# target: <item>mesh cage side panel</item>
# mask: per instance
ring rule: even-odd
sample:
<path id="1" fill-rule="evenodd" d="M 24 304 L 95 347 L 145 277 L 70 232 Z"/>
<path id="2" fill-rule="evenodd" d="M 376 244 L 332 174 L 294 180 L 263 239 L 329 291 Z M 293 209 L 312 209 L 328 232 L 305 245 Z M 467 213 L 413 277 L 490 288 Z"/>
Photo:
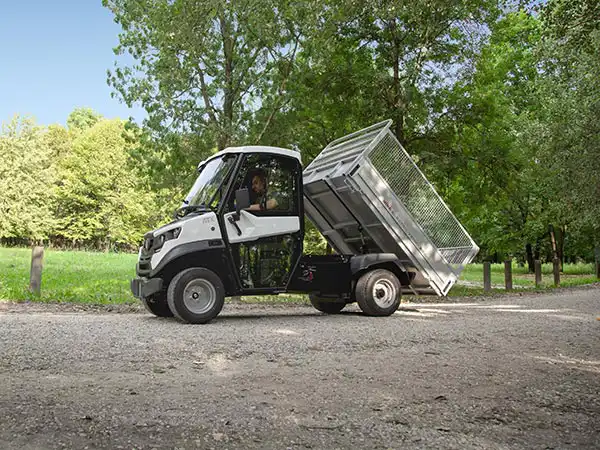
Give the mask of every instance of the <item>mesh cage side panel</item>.
<path id="1" fill-rule="evenodd" d="M 433 187 L 415 166 L 409 156 L 395 139 L 388 132 L 373 149 L 369 156 L 371 163 L 391 188 L 395 194 L 432 242 L 450 264 L 462 264 L 472 248 L 473 243 L 461 227 L 458 221 L 437 195 Z"/>
<path id="2" fill-rule="evenodd" d="M 466 247 L 462 248 L 442 248 L 438 250 L 450 265 L 460 265 L 464 263 L 472 252 L 472 247 Z"/>

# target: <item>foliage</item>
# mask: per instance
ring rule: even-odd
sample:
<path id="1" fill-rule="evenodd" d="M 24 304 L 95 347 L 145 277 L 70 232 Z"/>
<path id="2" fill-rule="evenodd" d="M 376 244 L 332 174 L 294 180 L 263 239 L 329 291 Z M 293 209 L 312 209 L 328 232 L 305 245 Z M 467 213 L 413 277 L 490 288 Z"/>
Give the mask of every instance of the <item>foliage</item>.
<path id="1" fill-rule="evenodd" d="M 548 232 L 550 224 L 556 231 L 559 257 L 590 256 L 596 229 L 598 186 L 591 181 L 597 171 L 595 112 L 596 87 L 594 34 L 600 22 L 597 2 L 590 0 L 533 2 L 418 0 L 414 2 L 334 0 L 316 2 L 253 2 L 147 1 L 104 0 L 123 28 L 116 54 L 128 53 L 136 60 L 134 65 L 117 68 L 108 78 L 116 93 L 130 104 L 140 102 L 151 117 L 140 129 L 146 140 L 139 153 L 147 161 L 156 161 L 165 192 L 174 192 L 182 173 L 218 148 L 240 142 L 300 148 L 305 165 L 332 139 L 380 120 L 392 118 L 395 133 L 482 247 L 481 258 L 514 256 L 521 261 L 553 257 Z M 321 235 L 308 227 L 307 251 L 321 251 L 325 247 Z M 568 188 L 571 179 L 578 179 L 577 188 Z"/>
<path id="2" fill-rule="evenodd" d="M 296 19 L 288 1 L 257 1 L 247 0 L 232 2 L 181 0 L 173 2 L 165 0 L 104 0 L 103 4 L 113 12 L 116 20 L 123 28 L 119 44 L 115 51 L 118 55 L 128 53 L 136 61 L 133 66 L 118 67 L 109 74 L 109 82 L 128 105 L 139 101 L 148 113 L 147 127 L 159 136 L 168 136 L 174 129 L 183 136 L 198 135 L 202 144 L 221 149 L 245 137 L 244 133 L 255 112 L 261 108 L 261 102 L 270 99 L 279 102 L 294 60 L 301 34 Z M 311 5 L 305 4 L 298 9 L 306 11 Z"/>
<path id="3" fill-rule="evenodd" d="M 70 241 L 91 241 L 109 247 L 113 244 L 124 244 L 133 243 L 140 240 L 143 233 L 147 231 L 152 217 L 152 196 L 144 191 L 138 175 L 131 165 L 126 141 L 124 137 L 124 123 L 117 119 L 100 121 L 81 132 L 73 140 L 71 152 L 58 160 L 57 217 L 56 234 Z"/>
<path id="4" fill-rule="evenodd" d="M 451 155 L 445 167 L 438 167 L 441 176 L 446 175 L 448 181 L 444 189 L 452 206 L 462 213 L 461 218 L 480 240 L 484 254 L 502 253 L 513 255 L 522 253 L 526 243 L 535 243 L 540 234 L 535 218 L 540 212 L 543 194 L 536 188 L 537 168 L 535 147 L 529 142 L 525 129 L 538 107 L 538 100 L 532 87 L 537 77 L 535 46 L 539 38 L 539 21 L 521 10 L 506 15 L 492 26 L 489 40 L 475 61 L 475 72 L 454 87 L 451 99 L 455 106 L 441 125 L 457 130 L 451 145 Z M 459 204 L 473 205 L 465 211 Z"/>
<path id="5" fill-rule="evenodd" d="M 90 108 L 77 108 L 67 117 L 67 126 L 70 131 L 75 132 L 80 132 L 85 130 L 93 126 L 97 123 L 102 119 L 101 115 L 97 113 Z"/>
<path id="6" fill-rule="evenodd" d="M 25 237 L 37 241 L 47 238 L 53 228 L 54 222 L 52 207 L 55 199 L 52 190 L 48 188 L 53 185 L 55 177 L 55 169 L 52 164 L 52 149 L 45 144 L 43 130 L 34 123 L 32 119 L 16 116 L 8 124 L 3 125 L 0 140 L 0 238 L 18 238 Z"/>
<path id="7" fill-rule="evenodd" d="M 546 76 L 539 82 L 539 92 L 544 100 L 540 113 L 540 125 L 531 133 L 540 144 L 540 158 L 545 169 L 545 182 L 543 187 L 548 194 L 558 200 L 554 213 L 562 226 L 567 228 L 578 251 L 590 257 L 592 244 L 600 245 L 600 176 L 600 126 L 597 119 L 600 113 L 600 8 L 597 2 L 578 0 L 573 2 L 553 1 L 548 4 L 543 16 L 544 29 L 549 36 L 540 43 L 541 59 Z"/>
<path id="8" fill-rule="evenodd" d="M 4 163 L 0 166 L 0 238 L 10 243 L 47 242 L 61 246 L 80 246 L 107 249 L 114 247 L 133 248 L 139 243 L 143 234 L 164 220 L 164 215 L 154 207 L 154 197 L 145 174 L 136 165 L 130 154 L 132 143 L 137 137 L 127 130 L 123 121 L 105 119 L 88 109 L 77 109 L 67 118 L 68 129 L 59 125 L 37 126 L 32 119 L 17 117 L 4 126 L 0 138 L 0 154 Z"/>
<path id="9" fill-rule="evenodd" d="M 600 239 L 600 130 L 597 119 L 600 106 L 600 5 L 594 0 L 503 1 L 497 0 L 416 0 L 412 2 L 336 0 L 298 2 L 243 0 L 236 2 L 188 0 L 102 0 L 122 29 L 115 52 L 120 61 L 107 75 L 115 95 L 132 107 L 136 103 L 147 109 L 148 119 L 141 124 L 108 120 L 88 108 L 78 108 L 67 118 L 67 126 L 39 127 L 31 119 L 16 118 L 3 128 L 0 140 L 0 240 L 49 240 L 54 243 L 100 248 L 136 246 L 143 232 L 168 219 L 194 180 L 198 163 L 226 146 L 257 143 L 299 149 L 307 165 L 330 140 L 381 120 L 393 118 L 393 131 L 481 247 L 480 259 L 513 257 L 521 263 L 555 256 L 548 229 L 555 230 L 557 256 L 565 261 L 592 260 Z M 309 223 L 304 246 L 309 253 L 328 251 L 323 237 Z"/>

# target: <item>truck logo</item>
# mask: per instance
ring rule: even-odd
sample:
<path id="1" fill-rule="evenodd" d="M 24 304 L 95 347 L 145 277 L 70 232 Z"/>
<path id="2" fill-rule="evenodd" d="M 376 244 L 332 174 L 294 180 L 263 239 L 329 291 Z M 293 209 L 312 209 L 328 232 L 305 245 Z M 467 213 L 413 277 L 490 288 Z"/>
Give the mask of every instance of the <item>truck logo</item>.
<path id="1" fill-rule="evenodd" d="M 315 267 L 310 267 L 302 270 L 302 275 L 298 278 L 302 281 L 308 282 L 312 282 L 314 278 L 314 275 Z"/>

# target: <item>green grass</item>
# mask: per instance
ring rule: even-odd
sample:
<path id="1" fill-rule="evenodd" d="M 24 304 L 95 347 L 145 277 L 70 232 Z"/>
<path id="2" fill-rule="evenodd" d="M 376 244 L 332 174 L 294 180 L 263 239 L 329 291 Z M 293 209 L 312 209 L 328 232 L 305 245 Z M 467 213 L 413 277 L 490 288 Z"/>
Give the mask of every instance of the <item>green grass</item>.
<path id="1" fill-rule="evenodd" d="M 28 291 L 31 254 L 31 249 L 11 248 L 0 248 L 0 299 L 9 300 L 35 300 L 99 304 L 130 303 L 137 301 L 132 296 L 129 289 L 129 280 L 135 276 L 136 254 L 117 254 L 71 251 L 52 251 L 46 250 L 44 254 L 41 295 L 37 297 Z"/>
<path id="2" fill-rule="evenodd" d="M 30 300 L 54 302 L 70 302 L 94 304 L 125 304 L 138 302 L 130 293 L 129 282 L 135 275 L 136 254 L 124 254 L 45 250 L 41 295 L 37 297 L 28 291 L 31 250 L 20 248 L 0 248 L 0 299 L 21 301 Z M 504 292 L 504 264 L 495 264 L 491 267 L 493 291 L 489 295 L 483 292 L 483 264 L 472 264 L 465 268 L 458 283 L 449 292 L 450 297 L 490 295 Z M 564 266 L 564 271 L 561 275 L 561 287 L 575 286 L 597 282 L 592 264 L 570 264 Z M 519 267 L 513 264 L 513 284 L 515 291 L 536 290 L 533 275 L 527 273 L 526 267 Z M 263 303 L 303 303 L 307 301 L 306 296 L 300 295 L 279 295 L 281 296 L 243 297 L 242 302 Z M 553 289 L 552 264 L 542 265 L 543 281 L 542 289 Z"/>
<path id="3" fill-rule="evenodd" d="M 594 275 L 594 264 L 565 264 L 560 277 L 560 285 L 563 287 L 575 286 L 593 283 L 598 281 Z M 535 289 L 535 279 L 534 274 L 528 274 L 526 266 L 521 267 L 513 262 L 512 267 L 513 286 L 515 290 L 526 289 Z M 463 271 L 460 278 L 461 282 L 467 282 L 481 284 L 483 287 L 483 264 L 470 264 Z M 492 287 L 504 289 L 505 278 L 504 271 L 504 264 L 491 264 L 491 277 Z M 552 263 L 542 264 L 542 281 L 541 288 L 554 288 L 553 268 Z M 459 284 L 451 290 L 463 287 L 473 287 Z"/>

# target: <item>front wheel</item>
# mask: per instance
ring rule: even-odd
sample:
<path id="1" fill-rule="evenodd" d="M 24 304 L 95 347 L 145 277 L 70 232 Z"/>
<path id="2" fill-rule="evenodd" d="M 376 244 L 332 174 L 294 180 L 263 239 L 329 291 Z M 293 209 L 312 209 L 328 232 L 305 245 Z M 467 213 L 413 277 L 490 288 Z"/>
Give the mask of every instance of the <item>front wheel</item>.
<path id="1" fill-rule="evenodd" d="M 225 292 L 223 284 L 219 276 L 210 270 L 203 268 L 190 268 L 183 271 L 176 275 L 170 283 L 167 293 L 167 297 L 169 308 L 177 319 L 183 322 L 197 324 L 201 324 L 208 323 L 219 314 L 224 304 Z"/>
<path id="2" fill-rule="evenodd" d="M 357 282 L 355 293 L 358 305 L 365 314 L 373 316 L 388 316 L 394 313 L 399 307 L 401 300 L 401 285 L 397 277 L 390 271 L 383 269 L 376 269 L 362 275 Z"/>
<path id="3" fill-rule="evenodd" d="M 309 299 L 312 305 L 318 310 L 327 314 L 337 314 L 341 312 L 341 311 L 346 305 L 345 303 L 330 301 L 317 296 L 313 294 L 309 294 Z"/>

